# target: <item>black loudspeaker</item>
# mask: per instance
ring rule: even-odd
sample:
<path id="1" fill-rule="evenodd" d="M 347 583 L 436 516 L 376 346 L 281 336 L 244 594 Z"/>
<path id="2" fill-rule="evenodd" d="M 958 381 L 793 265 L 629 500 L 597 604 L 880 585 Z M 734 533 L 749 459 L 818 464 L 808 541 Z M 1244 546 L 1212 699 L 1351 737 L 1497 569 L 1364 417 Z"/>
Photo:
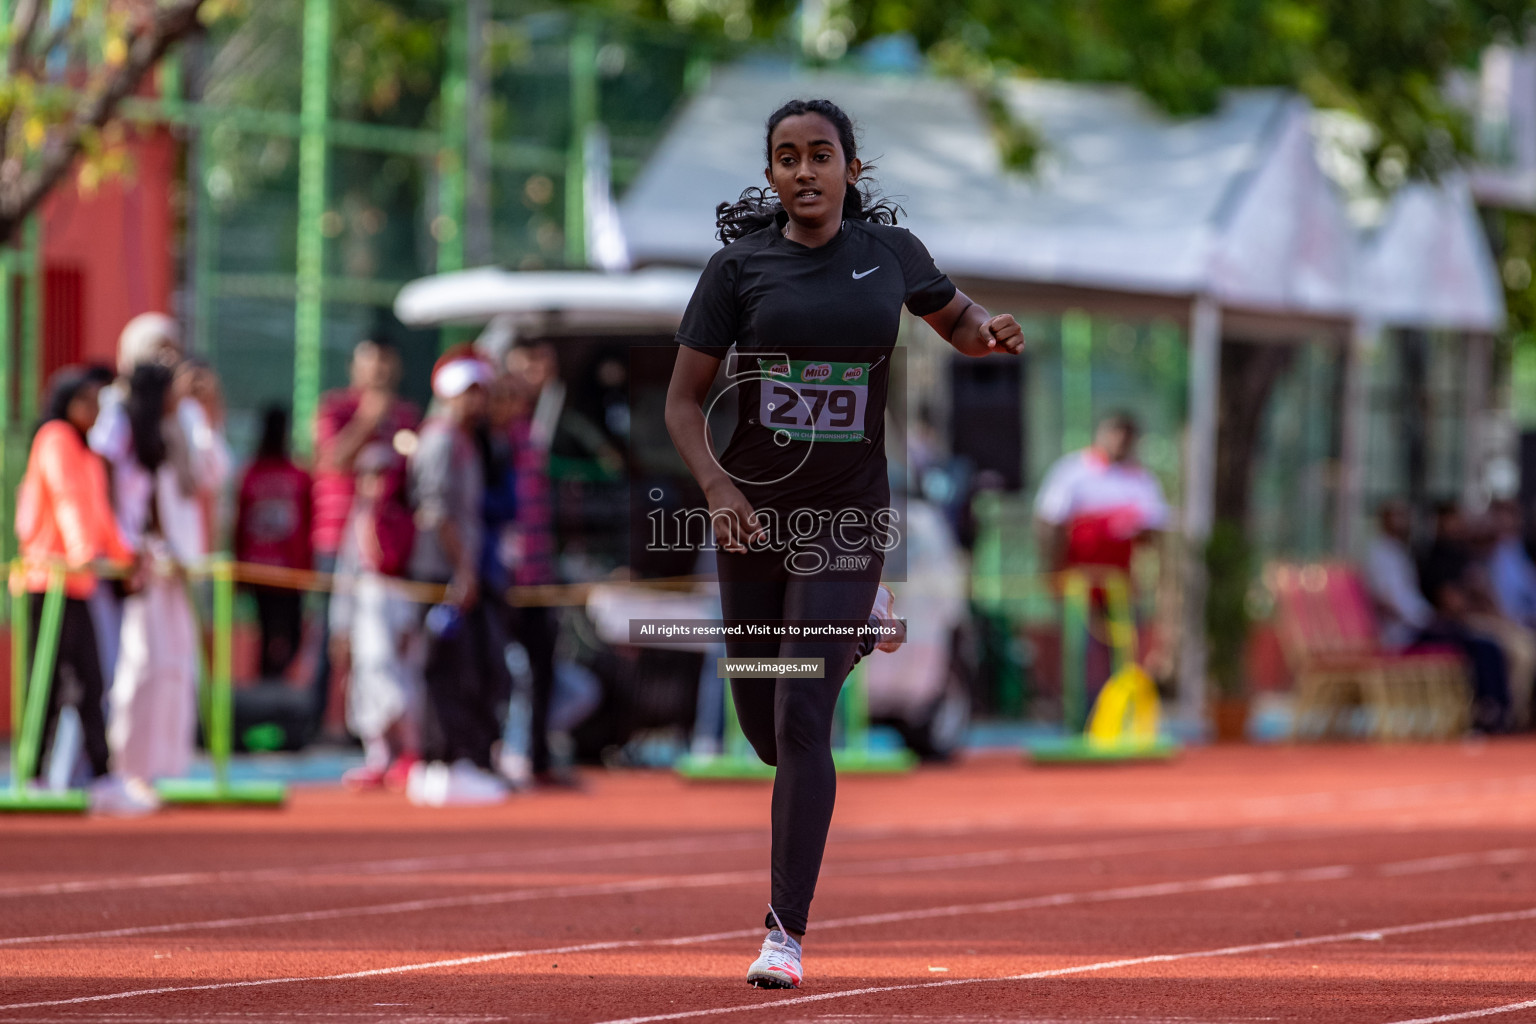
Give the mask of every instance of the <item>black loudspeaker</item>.
<path id="1" fill-rule="evenodd" d="M 951 437 L 953 454 L 969 459 L 976 471 L 991 470 L 1001 475 L 1004 490 L 1015 491 L 1022 487 L 1024 440 L 1023 397 L 1024 361 L 1022 357 L 976 359 L 960 358 L 951 362 Z"/>
<path id="2" fill-rule="evenodd" d="M 260 752 L 265 751 L 298 751 L 311 740 L 312 721 L 311 706 L 312 696 L 306 689 L 275 681 L 267 681 L 236 689 L 233 695 L 233 746 L 236 751 Z"/>

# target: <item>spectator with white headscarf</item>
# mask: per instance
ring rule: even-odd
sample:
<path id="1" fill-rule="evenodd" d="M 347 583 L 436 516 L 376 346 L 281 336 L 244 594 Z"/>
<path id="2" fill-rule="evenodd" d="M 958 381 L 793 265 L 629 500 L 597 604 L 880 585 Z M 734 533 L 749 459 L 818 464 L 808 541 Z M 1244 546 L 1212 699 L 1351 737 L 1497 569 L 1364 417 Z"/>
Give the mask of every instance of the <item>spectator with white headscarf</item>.
<path id="1" fill-rule="evenodd" d="M 183 368 L 180 332 L 173 319 L 151 312 L 134 318 L 124 329 L 119 342 L 119 382 L 91 432 L 91 444 L 111 465 L 114 510 L 124 535 L 144 562 L 145 588 L 123 600 L 111 694 L 108 736 L 117 768 L 129 776 L 151 781 L 185 775 L 190 767 L 196 732 L 197 633 L 187 589 L 187 570 L 202 566 L 210 550 L 214 508 L 230 473 L 230 456 L 222 435 L 222 404 L 215 375 L 204 364 Z"/>

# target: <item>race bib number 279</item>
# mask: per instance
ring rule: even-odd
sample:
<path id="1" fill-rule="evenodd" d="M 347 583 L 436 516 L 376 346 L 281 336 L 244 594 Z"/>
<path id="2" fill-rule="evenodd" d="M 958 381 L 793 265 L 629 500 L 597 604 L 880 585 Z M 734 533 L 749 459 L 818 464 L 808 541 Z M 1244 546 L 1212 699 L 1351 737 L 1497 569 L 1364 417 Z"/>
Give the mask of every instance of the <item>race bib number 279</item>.
<path id="1" fill-rule="evenodd" d="M 760 423 L 769 430 L 786 434 L 789 440 L 828 442 L 853 442 L 863 440 L 871 372 L 870 364 L 808 361 L 773 361 L 760 359 Z"/>

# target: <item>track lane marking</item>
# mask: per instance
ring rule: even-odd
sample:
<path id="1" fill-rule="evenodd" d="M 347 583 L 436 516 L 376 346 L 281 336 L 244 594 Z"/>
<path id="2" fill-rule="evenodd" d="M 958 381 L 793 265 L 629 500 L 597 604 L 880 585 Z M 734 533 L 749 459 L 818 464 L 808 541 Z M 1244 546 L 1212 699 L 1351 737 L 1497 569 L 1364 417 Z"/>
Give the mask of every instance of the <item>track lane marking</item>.
<path id="1" fill-rule="evenodd" d="M 533 901 L 541 899 L 598 896 L 651 891 L 673 885 L 679 888 L 698 888 L 758 881 L 768 873 L 762 869 L 699 875 L 669 875 L 619 882 L 521 888 L 499 893 L 479 893 L 316 910 L 288 912 L 41 935 L 0 937 L 0 947 L 136 937 L 150 935 L 301 923 Z M 1111 840 L 958 854 L 861 861 L 832 861 L 826 865 L 827 875 L 889 874 L 1081 858 L 1211 849 L 1276 841 L 1297 841 L 1316 837 L 1249 827 L 1169 840 Z"/>
<path id="2" fill-rule="evenodd" d="M 702 839 L 638 841 L 537 850 L 521 853 L 502 851 L 490 853 L 392 859 L 312 865 L 302 867 L 241 869 L 210 872 L 186 872 L 49 883 L 0 889 L 0 898 L 56 895 L 132 889 L 146 889 L 220 883 L 282 881 L 300 877 L 339 874 L 377 875 L 414 873 L 457 868 L 520 866 L 697 853 L 708 853 L 760 848 L 768 830 Z"/>
<path id="3" fill-rule="evenodd" d="M 1174 883 L 1158 883 L 1101 890 L 855 916 L 818 922 L 818 930 L 1012 911 L 1238 889 L 1266 885 L 1353 877 L 1358 871 L 1358 865 L 1336 865 L 1317 868 L 1217 876 Z M 590 953 L 649 947 L 677 947 L 761 936 L 761 926 L 665 939 L 612 940 L 530 950 L 513 950 L 327 975 L 287 977 L 152 988 L 59 999 L 0 1005 L 0 1012 L 45 1007 L 74 1005 L 172 993 L 211 991 L 313 982 L 352 980 L 498 962 L 537 956 Z M 1182 954 L 1168 954 L 1068 968 L 1010 978 L 956 979 L 930 983 L 847 991 L 760 1004 L 774 1006 L 881 991 L 896 991 L 1069 974 L 1142 963 L 1167 962 L 1204 956 L 1231 955 L 1243 951 L 1289 948 L 1343 939 L 1325 936 Z M 1345 933 L 1344 937 L 1375 941 L 1384 936 L 1485 922 L 1536 918 L 1536 909 Z M 736 1012 L 742 1006 L 682 1014 L 692 1016 Z M 676 1016 L 635 1018 L 624 1022 L 681 1019 Z"/>
<path id="4" fill-rule="evenodd" d="M 312 923 L 350 917 L 365 917 L 477 906 L 490 906 L 537 900 L 634 893 L 673 888 L 699 888 L 756 882 L 768 877 L 768 870 L 753 870 L 690 876 L 669 875 L 619 882 L 518 889 L 507 892 L 433 898 L 360 906 L 130 927 L 53 935 L 0 938 L 0 946 L 8 946 L 133 937 L 189 931 L 220 930 L 278 924 Z"/>
<path id="5" fill-rule="evenodd" d="M 693 875 L 668 875 L 614 882 L 522 888 L 498 893 L 480 893 L 344 907 L 41 935 L 0 937 L 0 947 L 94 941 L 176 933 L 318 922 L 357 917 L 374 917 L 468 907 L 494 906 L 541 900 L 650 892 L 672 888 L 706 888 L 759 881 L 768 873 L 761 869 Z M 827 872 L 831 877 L 905 873 L 1087 857 L 1187 851 L 1303 838 L 1284 832 L 1278 838 L 1267 829 L 1245 828 L 1228 837 L 1209 836 L 1172 841 L 1110 841 L 948 855 L 828 863 Z M 1379 865 L 1375 871 L 1387 877 L 1493 864 L 1507 864 L 1536 857 L 1536 850 L 1505 849 L 1480 853 L 1470 853 Z M 875 915 L 867 923 L 913 919 Z M 1337 868 L 1300 870 L 1330 872 Z M 1011 908 L 1016 901 L 997 901 Z M 923 911 L 902 911 L 902 916 Z M 1027 901 L 1045 897 L 1022 897 Z"/>
<path id="6" fill-rule="evenodd" d="M 1489 797 L 1536 793 L 1536 775 L 1518 775 L 1474 782 L 1430 783 L 1359 790 L 1330 790 L 1274 797 L 1256 797 L 1230 801 L 1178 801 L 1116 805 L 1108 812 L 1052 811 L 956 820 L 929 826 L 920 831 L 897 826 L 852 826 L 838 829 L 831 846 L 909 836 L 913 838 L 972 834 L 1028 827 L 1093 823 L 1109 812 L 1117 823 L 1158 823 L 1193 820 L 1197 812 L 1208 814 L 1240 814 L 1252 819 L 1276 818 L 1292 812 L 1397 809 L 1442 798 Z M 336 873 L 387 874 L 469 867 L 521 866 L 532 863 L 562 863 L 577 859 L 596 860 L 756 847 L 767 830 L 757 830 L 719 839 L 699 840 L 656 840 L 532 851 L 526 854 L 494 853 L 368 861 L 287 868 L 237 869 L 215 872 L 187 872 L 46 883 L 0 889 L 0 898 L 75 894 L 130 888 L 144 889 L 248 881 L 280 881 L 298 877 Z M 1423 824 L 1416 819 L 1399 827 L 1412 827 Z"/>
<path id="7" fill-rule="evenodd" d="M 1457 854 L 1426 858 L 1390 865 L 1383 868 L 1383 874 L 1393 877 L 1425 873 L 1478 864 L 1494 864 L 1503 865 L 1529 862 L 1536 854 L 1536 850 L 1517 848 L 1489 851 L 1483 854 Z"/>
<path id="8" fill-rule="evenodd" d="M 605 1020 L 599 1024 L 644 1024 L 772 1009 L 857 996 L 985 984 L 1035 980 L 1106 971 L 1127 967 L 1266 952 L 1353 941 L 1376 942 L 1386 937 L 1447 929 L 1536 919 L 1536 907 L 1520 911 L 1486 914 L 1413 924 L 1203 950 L 1120 959 L 994 978 L 948 979 L 943 981 L 887 986 L 872 986 L 844 991 L 781 999 L 760 1003 Z M 1535 1000 L 1508 1007 L 1397 1023 L 1402 1024 L 1424 1024 L 1465 1019 L 1536 1006 Z"/>
<path id="9" fill-rule="evenodd" d="M 1536 1008 L 1536 999 L 1477 1010 L 1392 1022 L 1390 1024 L 1442 1024 L 1446 1022 L 1458 1021 L 1485 1017 L 1527 1009 Z"/>

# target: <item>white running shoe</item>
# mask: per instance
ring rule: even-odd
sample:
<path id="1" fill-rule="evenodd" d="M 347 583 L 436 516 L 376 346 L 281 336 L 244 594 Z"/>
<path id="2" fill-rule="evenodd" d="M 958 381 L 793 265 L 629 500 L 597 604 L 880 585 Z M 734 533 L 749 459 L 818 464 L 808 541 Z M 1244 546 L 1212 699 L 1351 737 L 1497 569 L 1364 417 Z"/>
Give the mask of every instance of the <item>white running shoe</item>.
<path id="1" fill-rule="evenodd" d="M 138 779 L 127 779 L 115 774 L 109 774 L 98 779 L 89 786 L 89 805 L 92 813 L 109 816 L 124 817 L 135 817 L 150 814 L 160 807 L 159 798 L 148 784 Z"/>
<path id="2" fill-rule="evenodd" d="M 747 977 L 749 984 L 761 988 L 798 988 L 802 980 L 801 955 L 801 945 L 784 928 L 776 913 L 770 904 L 770 911 L 777 927 L 769 932 L 763 942 L 759 956 L 750 967 Z"/>
<path id="3" fill-rule="evenodd" d="M 871 615 L 880 620 L 882 626 L 893 628 L 897 631 L 876 644 L 875 649 L 885 653 L 893 653 L 899 649 L 905 638 L 905 624 L 896 616 L 894 592 L 886 584 L 881 583 L 878 588 Z"/>
<path id="4" fill-rule="evenodd" d="M 507 800 L 508 789 L 500 779 L 463 759 L 450 766 L 441 762 L 424 763 L 420 762 L 413 766 L 407 780 L 407 799 L 413 804 L 432 807 L 492 805 Z"/>

